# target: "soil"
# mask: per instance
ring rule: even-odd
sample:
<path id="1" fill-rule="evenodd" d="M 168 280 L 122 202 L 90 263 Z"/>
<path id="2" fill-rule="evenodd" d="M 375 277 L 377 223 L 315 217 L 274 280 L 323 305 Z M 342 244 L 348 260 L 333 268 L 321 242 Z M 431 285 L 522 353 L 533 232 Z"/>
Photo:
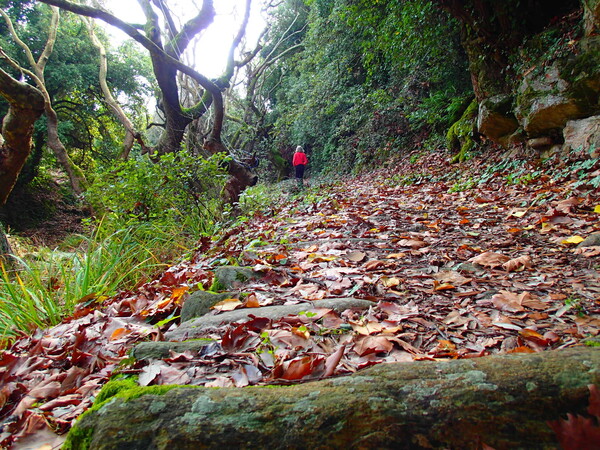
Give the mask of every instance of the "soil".
<path id="1" fill-rule="evenodd" d="M 17 236 L 29 239 L 36 246 L 56 247 L 69 235 L 83 232 L 82 220 L 89 215 L 78 201 L 72 195 L 65 180 L 58 178 L 43 184 L 33 184 L 15 187 L 6 204 L 0 208 L 0 220 L 6 227 L 10 235 Z"/>

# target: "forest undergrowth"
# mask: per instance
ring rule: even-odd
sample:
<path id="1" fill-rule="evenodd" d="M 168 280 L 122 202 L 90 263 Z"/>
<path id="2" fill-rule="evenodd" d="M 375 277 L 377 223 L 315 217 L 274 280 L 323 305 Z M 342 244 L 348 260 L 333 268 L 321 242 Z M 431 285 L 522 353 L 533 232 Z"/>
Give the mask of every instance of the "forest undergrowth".
<path id="1" fill-rule="evenodd" d="M 49 436 L 62 435 L 92 403 L 109 379 L 124 378 L 142 386 L 174 384 L 216 387 L 299 383 L 331 376 L 342 376 L 379 363 L 470 358 L 500 353 L 531 353 L 579 345 L 600 346 L 600 161 L 575 153 L 542 159 L 523 154 L 486 153 L 460 164 L 450 165 L 451 154 L 441 151 L 412 153 L 374 172 L 328 182 L 311 180 L 301 192 L 287 184 L 272 197 L 250 191 L 242 202 L 247 207 L 235 222 L 212 237 L 203 237 L 195 250 L 151 281 L 109 297 L 89 295 L 76 304 L 73 314 L 54 327 L 22 334 L 10 341 L 0 355 L 0 418 L 3 422 L 0 444 L 48 442 Z M 248 266 L 261 275 L 240 285 L 241 298 L 228 298 L 214 305 L 209 315 L 227 317 L 228 311 L 252 309 L 251 319 L 207 327 L 189 336 L 209 343 L 199 351 L 172 352 L 163 358 L 136 361 L 129 352 L 139 342 L 167 340 L 183 327 L 179 319 L 182 305 L 193 291 L 216 289 L 215 271 L 219 266 Z M 319 299 L 358 299 L 370 302 L 368 308 L 339 311 L 319 307 Z M 261 308 L 276 305 L 304 305 L 301 313 L 274 319 L 261 317 Z"/>

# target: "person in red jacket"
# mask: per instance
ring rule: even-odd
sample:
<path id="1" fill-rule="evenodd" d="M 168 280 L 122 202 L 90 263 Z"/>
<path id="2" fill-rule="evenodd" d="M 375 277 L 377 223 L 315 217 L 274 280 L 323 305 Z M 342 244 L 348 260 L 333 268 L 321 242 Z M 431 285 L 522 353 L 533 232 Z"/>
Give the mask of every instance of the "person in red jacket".
<path id="1" fill-rule="evenodd" d="M 295 169 L 295 175 L 298 182 L 299 186 L 303 186 L 303 180 L 305 168 L 308 162 L 308 159 L 301 146 L 297 146 L 296 151 L 293 156 L 293 165 Z"/>

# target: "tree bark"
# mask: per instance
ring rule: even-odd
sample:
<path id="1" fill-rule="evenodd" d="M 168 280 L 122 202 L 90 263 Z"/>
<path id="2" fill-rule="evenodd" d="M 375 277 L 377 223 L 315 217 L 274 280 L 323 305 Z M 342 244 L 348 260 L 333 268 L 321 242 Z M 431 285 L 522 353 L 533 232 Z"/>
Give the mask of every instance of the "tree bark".
<path id="1" fill-rule="evenodd" d="M 513 448 L 557 448 L 557 438 L 548 423 L 569 414 L 581 414 L 586 410 L 590 391 L 588 385 L 600 384 L 600 349 L 581 347 L 533 354 L 500 355 L 464 360 L 382 364 L 349 376 L 290 386 L 211 389 L 158 386 L 125 390 L 85 414 L 71 431 L 64 448 L 125 449 L 170 448 L 184 449 L 221 448 L 284 448 L 288 449 L 327 448 L 396 449 L 445 448 L 475 449 L 487 445 L 499 450 Z"/>
<path id="2" fill-rule="evenodd" d="M 81 170 L 73 163 L 68 154 L 64 145 L 60 139 L 58 132 L 58 117 L 56 112 L 52 106 L 52 100 L 46 88 L 44 72 L 48 60 L 52 53 L 56 39 L 60 14 L 60 9 L 56 7 L 52 7 L 52 17 L 45 46 L 43 52 L 36 61 L 28 45 L 20 39 L 15 30 L 11 20 L 5 12 L 0 9 L 0 13 L 4 18 L 13 40 L 22 48 L 25 53 L 28 62 L 32 69 L 32 71 L 26 69 L 20 66 L 0 49 L 0 51 L 5 58 L 12 66 L 31 77 L 34 81 L 37 87 L 44 97 L 45 103 L 44 109 L 47 117 L 48 139 L 47 145 L 54 153 L 57 159 L 67 174 L 74 192 L 78 195 L 84 191 L 86 184 L 85 176 Z"/>
<path id="3" fill-rule="evenodd" d="M 5 203 L 30 152 L 31 148 L 31 140 L 34 124 L 44 111 L 44 99 L 42 93 L 31 85 L 17 81 L 0 68 L 0 93 L 9 103 L 9 109 L 2 123 L 2 133 L 3 141 L 0 148 L 0 205 Z"/>
<path id="4" fill-rule="evenodd" d="M 31 140 L 35 123 L 44 111 L 44 99 L 42 93 L 31 85 L 17 81 L 0 68 L 0 94 L 9 102 L 9 108 L 2 124 L 2 136 L 0 136 L 0 206 L 5 203 L 31 150 Z M 13 265 L 12 252 L 3 228 L 0 223 L 0 262 L 10 270 Z"/>
<path id="5" fill-rule="evenodd" d="M 91 41 L 98 51 L 100 59 L 99 70 L 99 83 L 107 104 L 114 115 L 121 123 L 125 128 L 125 136 L 121 153 L 118 158 L 127 160 L 137 136 L 138 141 L 142 145 L 143 151 L 145 147 L 140 133 L 136 131 L 134 125 L 124 111 L 117 102 L 111 92 L 107 82 L 107 75 L 108 69 L 106 49 L 97 37 L 94 30 L 94 23 L 91 19 L 87 18 L 86 23 Z"/>

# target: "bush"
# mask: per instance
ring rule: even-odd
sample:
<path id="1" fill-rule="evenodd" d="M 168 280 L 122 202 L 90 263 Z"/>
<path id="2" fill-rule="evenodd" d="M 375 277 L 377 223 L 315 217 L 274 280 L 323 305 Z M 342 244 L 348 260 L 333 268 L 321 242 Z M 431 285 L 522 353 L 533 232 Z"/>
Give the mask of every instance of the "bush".
<path id="1" fill-rule="evenodd" d="M 110 233 L 115 231 L 144 223 L 149 223 L 165 229 L 177 230 L 193 237 L 212 232 L 216 217 L 219 217 L 221 209 L 220 194 L 227 177 L 223 164 L 225 155 L 217 155 L 207 159 L 186 155 L 181 153 L 162 155 L 157 162 L 152 162 L 148 156 L 141 156 L 136 159 L 119 162 L 96 177 L 86 194 L 86 198 L 92 207 L 97 217 L 103 217 L 103 229 Z"/>

